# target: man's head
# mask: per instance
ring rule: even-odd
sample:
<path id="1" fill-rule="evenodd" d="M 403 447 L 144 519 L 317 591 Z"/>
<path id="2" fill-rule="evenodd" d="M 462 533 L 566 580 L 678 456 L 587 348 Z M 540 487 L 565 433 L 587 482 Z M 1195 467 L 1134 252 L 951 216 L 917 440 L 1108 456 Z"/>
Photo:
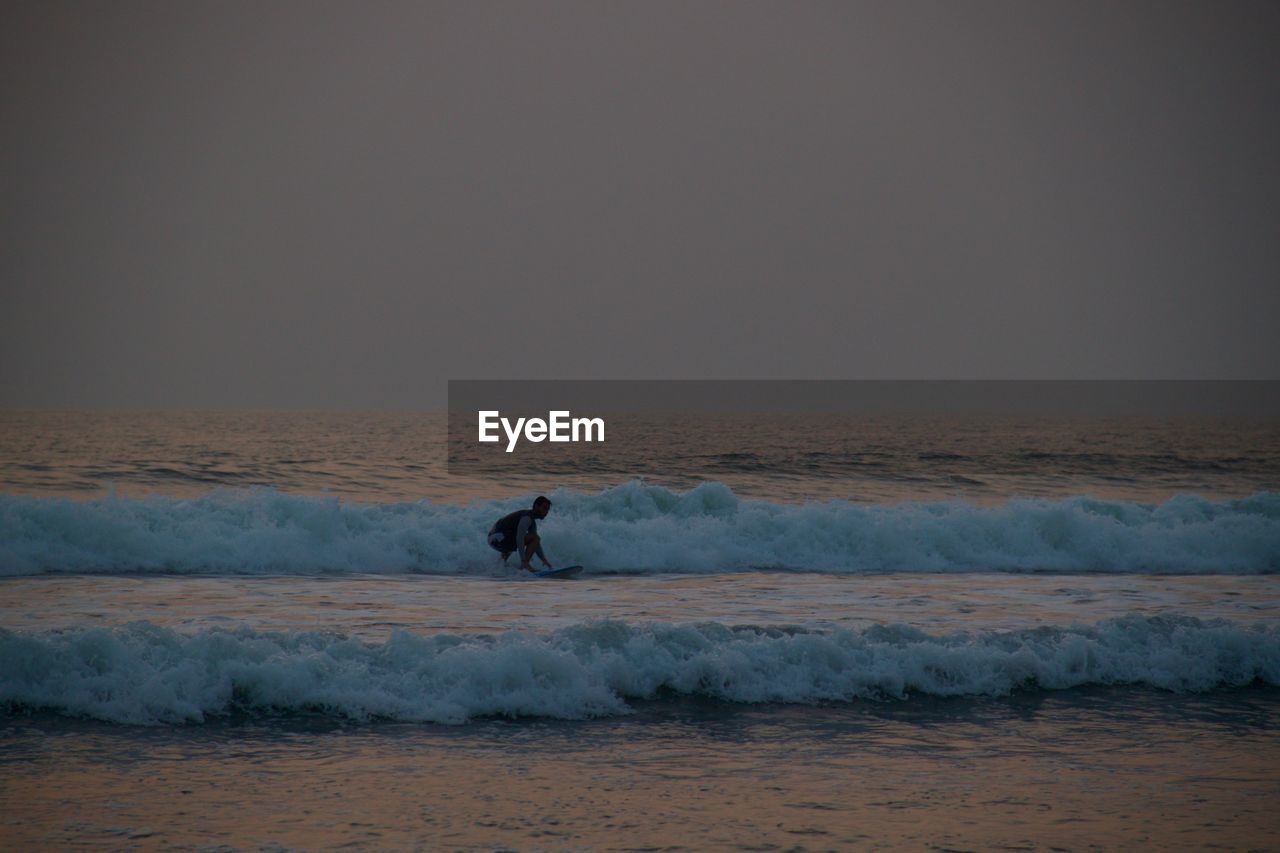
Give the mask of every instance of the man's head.
<path id="1" fill-rule="evenodd" d="M 552 506 L 552 502 L 544 496 L 540 496 L 535 499 L 532 508 L 534 516 L 539 519 L 545 518 Z"/>

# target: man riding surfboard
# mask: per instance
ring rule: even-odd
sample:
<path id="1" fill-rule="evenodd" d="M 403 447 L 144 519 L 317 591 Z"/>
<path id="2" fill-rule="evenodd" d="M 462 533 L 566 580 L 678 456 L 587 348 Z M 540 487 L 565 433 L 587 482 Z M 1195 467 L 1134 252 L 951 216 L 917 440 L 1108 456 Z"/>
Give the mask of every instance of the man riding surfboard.
<path id="1" fill-rule="evenodd" d="M 512 553 L 519 552 L 521 558 L 520 569 L 531 572 L 535 571 L 530 562 L 535 553 L 548 569 L 554 568 L 546 558 L 540 544 L 540 538 L 537 532 L 536 521 L 545 518 L 553 503 L 544 496 L 538 496 L 534 501 L 531 509 L 517 511 L 500 518 L 491 528 L 488 535 L 488 544 L 501 554 L 504 564 Z"/>

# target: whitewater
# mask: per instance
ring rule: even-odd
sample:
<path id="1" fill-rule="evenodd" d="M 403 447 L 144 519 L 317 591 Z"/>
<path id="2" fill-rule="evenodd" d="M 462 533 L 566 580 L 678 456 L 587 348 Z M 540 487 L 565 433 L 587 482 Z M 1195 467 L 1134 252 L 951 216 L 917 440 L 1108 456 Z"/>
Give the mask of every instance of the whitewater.
<path id="1" fill-rule="evenodd" d="M 85 716 L 116 723 L 145 724 L 197 722 L 232 714 L 323 713 L 359 720 L 379 719 L 456 724 L 486 716 L 583 719 L 631 712 L 628 701 L 679 695 L 742 703 L 814 703 L 836 701 L 1007 695 L 1011 692 L 1122 685 L 1194 692 L 1259 683 L 1280 687 L 1280 626 L 1242 628 L 1222 620 L 1133 616 L 1085 626 L 935 636 L 903 625 L 874 626 L 860 631 L 811 632 L 801 628 L 589 622 L 549 632 L 421 636 L 397 630 L 384 642 L 372 643 L 334 633 L 215 630 L 187 634 L 145 623 L 26 636 L 0 630 L 0 704 Z"/>
<path id="2" fill-rule="evenodd" d="M 742 499 L 723 483 L 708 482 L 682 492 L 636 480 L 592 494 L 565 489 L 549 491 L 556 508 L 544 525 L 560 564 L 583 564 L 599 574 L 708 573 L 778 570 L 849 574 L 895 572 L 1008 572 L 1253 574 L 1280 571 L 1280 495 L 1269 493 L 1218 501 L 1183 494 L 1155 504 L 1077 496 L 1064 499 L 1014 499 L 992 506 L 958 500 L 872 505 L 836 500 L 798 504 Z M 90 499 L 0 495 L 0 575 L 19 576 L 46 573 L 202 573 L 209 574 L 410 573 L 444 575 L 501 574 L 483 541 L 493 519 L 531 503 L 532 494 L 500 501 L 367 503 L 331 497 L 287 494 L 273 489 L 220 489 L 190 499 L 160 495 Z"/>

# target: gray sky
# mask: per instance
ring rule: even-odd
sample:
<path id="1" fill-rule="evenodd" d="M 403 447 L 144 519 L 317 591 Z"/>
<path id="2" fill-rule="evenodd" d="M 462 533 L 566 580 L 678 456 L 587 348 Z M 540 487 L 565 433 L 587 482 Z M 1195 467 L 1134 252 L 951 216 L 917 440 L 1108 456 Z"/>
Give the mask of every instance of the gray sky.
<path id="1" fill-rule="evenodd" d="M 0 339 L 0 406 L 436 407 L 450 378 L 1279 378 L 1280 222 L 1280 4 L 1272 2 L 472 2 L 9 2 L 0 14 L 0 162 L 3 168 Z"/>

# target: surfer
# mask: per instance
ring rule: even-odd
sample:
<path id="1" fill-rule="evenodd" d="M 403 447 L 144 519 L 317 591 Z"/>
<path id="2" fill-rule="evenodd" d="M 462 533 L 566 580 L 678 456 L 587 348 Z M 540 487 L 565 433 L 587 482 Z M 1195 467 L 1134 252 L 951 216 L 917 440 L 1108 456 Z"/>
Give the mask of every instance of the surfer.
<path id="1" fill-rule="evenodd" d="M 554 568 L 542 551 L 535 521 L 545 518 L 553 503 L 544 496 L 539 496 L 534 501 L 531 509 L 521 510 L 508 514 L 493 524 L 488 535 L 488 544 L 500 553 L 505 564 L 511 554 L 518 551 L 521 558 L 520 569 L 533 572 L 530 562 L 535 553 L 548 569 Z"/>

